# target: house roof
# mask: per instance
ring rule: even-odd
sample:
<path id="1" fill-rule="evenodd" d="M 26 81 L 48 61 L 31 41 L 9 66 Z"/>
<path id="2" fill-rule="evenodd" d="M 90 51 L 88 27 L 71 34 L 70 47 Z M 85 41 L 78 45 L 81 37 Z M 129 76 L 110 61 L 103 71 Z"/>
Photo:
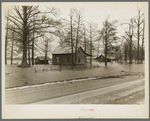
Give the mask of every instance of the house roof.
<path id="1" fill-rule="evenodd" d="M 107 57 L 110 59 L 115 59 L 115 57 Z"/>
<path id="2" fill-rule="evenodd" d="M 37 58 L 39 58 L 41 60 L 45 60 L 45 56 L 37 56 Z M 47 55 L 47 60 L 49 60 L 50 59 Z"/>
<path id="3" fill-rule="evenodd" d="M 60 46 L 56 47 L 56 49 L 51 53 L 54 54 L 71 54 L 72 52 L 71 47 L 58 47 Z M 74 51 L 73 50 L 73 52 L 74 52 Z"/>
<path id="4" fill-rule="evenodd" d="M 99 56 L 94 59 L 96 59 L 100 58 L 102 56 L 106 57 L 103 55 L 105 54 L 100 54 Z"/>
<path id="5" fill-rule="evenodd" d="M 105 56 L 104 57 L 106 56 L 102 53 L 103 54 L 99 54 L 101 55 L 95 58 L 96 59 L 97 59 L 101 57 L 101 56 Z M 109 56 L 107 56 L 108 59 L 115 59 L 115 57 Z"/>
<path id="6" fill-rule="evenodd" d="M 89 56 L 91 55 L 87 53 L 81 48 L 83 47 L 80 47 L 85 55 Z"/>
<path id="7" fill-rule="evenodd" d="M 71 54 L 72 52 L 71 47 L 59 47 L 59 46 L 51 53 L 54 54 Z M 85 55 L 86 54 L 87 56 L 91 56 L 83 50 L 82 47 L 78 47 L 81 48 Z M 73 49 L 73 53 L 75 53 L 75 49 Z"/>

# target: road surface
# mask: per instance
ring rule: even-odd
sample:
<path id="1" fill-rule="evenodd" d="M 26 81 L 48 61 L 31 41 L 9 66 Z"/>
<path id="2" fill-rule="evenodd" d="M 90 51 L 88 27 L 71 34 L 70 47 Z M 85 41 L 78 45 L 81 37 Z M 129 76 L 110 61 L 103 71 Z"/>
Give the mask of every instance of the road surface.
<path id="1" fill-rule="evenodd" d="M 136 81 L 120 84 L 119 84 L 107 87 L 99 89 L 88 91 L 76 94 L 65 96 L 48 100 L 37 102 L 33 104 L 144 104 L 144 79 L 141 79 Z"/>
<path id="2" fill-rule="evenodd" d="M 128 96 L 131 91 L 133 93 L 144 90 L 145 80 L 144 82 L 144 77 L 140 77 L 136 76 L 137 77 L 128 77 L 116 78 L 102 79 L 76 80 L 59 82 L 51 83 L 47 83 L 39 85 L 35 85 L 20 87 L 8 89 L 5 89 L 5 100 L 6 104 L 41 104 L 45 103 L 52 104 L 58 103 L 56 104 L 69 104 L 67 103 L 74 104 L 78 103 L 77 104 L 81 103 L 88 104 L 101 104 L 106 103 L 104 104 L 110 103 L 114 103 L 106 98 L 112 96 L 112 98 L 119 104 L 116 99 L 119 99 L 118 95 L 120 94 L 121 95 L 127 92 L 125 96 Z M 97 102 L 96 99 L 100 99 Z M 101 96 L 102 98 L 99 97 Z M 57 101 L 55 100 L 58 99 Z M 103 99 L 102 101 L 100 100 Z"/>

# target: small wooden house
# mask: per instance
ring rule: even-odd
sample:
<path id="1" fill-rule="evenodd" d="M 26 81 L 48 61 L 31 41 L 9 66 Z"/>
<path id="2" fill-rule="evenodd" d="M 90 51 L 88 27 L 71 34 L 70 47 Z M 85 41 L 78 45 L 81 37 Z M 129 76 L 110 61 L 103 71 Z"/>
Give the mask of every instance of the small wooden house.
<path id="1" fill-rule="evenodd" d="M 72 52 L 71 47 L 57 47 L 52 53 L 52 64 L 55 65 L 71 65 L 72 63 Z M 76 64 L 85 64 L 86 56 L 90 56 L 89 54 L 85 53 L 85 52 L 80 46 L 77 51 Z M 73 50 L 73 64 L 75 64 L 75 50 Z"/>
<path id="2" fill-rule="evenodd" d="M 107 57 L 112 60 L 110 61 L 116 61 L 116 58 L 114 57 Z"/>
<path id="3" fill-rule="evenodd" d="M 45 64 L 45 56 L 39 56 L 35 58 L 35 64 Z M 46 64 L 48 64 L 49 58 L 50 57 L 47 57 Z"/>
<path id="4" fill-rule="evenodd" d="M 102 53 L 99 57 L 95 58 L 98 62 L 105 62 L 105 57 Z M 107 57 L 107 62 L 111 62 L 111 59 Z"/>

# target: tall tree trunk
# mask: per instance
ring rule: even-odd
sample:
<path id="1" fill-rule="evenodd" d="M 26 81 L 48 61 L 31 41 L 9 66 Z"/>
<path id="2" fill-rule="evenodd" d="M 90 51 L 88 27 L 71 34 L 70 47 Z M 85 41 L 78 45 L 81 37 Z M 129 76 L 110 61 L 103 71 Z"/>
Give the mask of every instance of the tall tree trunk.
<path id="1" fill-rule="evenodd" d="M 28 66 L 27 61 L 27 43 L 25 42 L 23 42 L 23 57 L 21 65 L 21 67 L 27 67 Z"/>
<path id="2" fill-rule="evenodd" d="M 45 43 L 45 66 L 47 63 L 47 56 L 48 44 L 48 40 L 46 38 Z"/>
<path id="3" fill-rule="evenodd" d="M 77 34 L 76 41 L 75 54 L 75 65 L 77 62 L 77 54 L 78 42 L 78 37 L 79 31 L 80 21 L 80 17 L 79 17 L 77 30 Z"/>
<path id="4" fill-rule="evenodd" d="M 120 62 L 122 61 L 121 58 L 122 60 L 121 55 L 121 48 L 120 51 Z"/>
<path id="5" fill-rule="evenodd" d="M 143 48 L 144 42 L 142 40 L 142 44 L 141 57 L 141 65 L 143 63 L 144 57 L 144 52 Z"/>
<path id="6" fill-rule="evenodd" d="M 34 34 L 33 34 L 32 47 L 32 65 L 34 65 Z"/>
<path id="7" fill-rule="evenodd" d="M 115 49 L 115 57 L 117 62 L 118 62 L 117 51 L 116 47 Z M 117 44 L 116 42 L 116 46 L 117 48 Z"/>
<path id="8" fill-rule="evenodd" d="M 125 61 L 127 64 L 127 46 L 128 45 L 124 44 L 124 47 L 125 51 L 124 49 L 125 55 L 124 53 L 125 57 Z"/>
<path id="9" fill-rule="evenodd" d="M 91 33 L 92 35 L 91 28 L 91 23 L 90 25 L 90 65 L 92 65 L 92 36 Z"/>
<path id="10" fill-rule="evenodd" d="M 30 64 L 30 50 L 29 39 L 29 35 L 28 38 L 28 54 L 29 66 Z"/>
<path id="11" fill-rule="evenodd" d="M 105 40 L 105 66 L 107 66 L 107 37 Z"/>
<path id="12" fill-rule="evenodd" d="M 32 47 L 32 65 L 34 65 L 34 32 L 35 30 L 33 28 L 33 34 Z M 35 18 L 33 15 L 33 20 L 34 22 Z M 35 28 L 35 25 L 32 26 Z M 33 24 L 34 24 L 34 23 L 33 22 Z"/>
<path id="13" fill-rule="evenodd" d="M 84 29 L 84 47 L 85 45 L 84 50 L 86 54 L 86 37 L 85 30 L 85 26 Z M 86 62 L 86 55 L 85 57 L 85 64 Z"/>
<path id="14" fill-rule="evenodd" d="M 137 64 L 139 64 L 139 40 L 140 36 L 139 31 L 139 24 L 138 27 L 138 44 L 137 57 Z"/>
<path id="15" fill-rule="evenodd" d="M 130 34 L 131 33 L 130 35 L 130 55 L 129 64 L 132 64 L 132 42 L 133 30 L 133 23 L 131 18 L 131 26 L 128 28 L 130 29 L 129 32 Z M 131 32 L 131 28 L 132 30 L 132 34 Z"/>
<path id="16" fill-rule="evenodd" d="M 107 41 L 108 37 L 107 39 L 108 34 L 108 30 L 107 26 L 108 28 L 108 23 L 106 24 L 105 37 L 105 65 L 107 68 L 107 52 L 108 40 Z M 116 44 L 117 44 L 117 43 L 116 42 Z"/>
<path id="17" fill-rule="evenodd" d="M 98 52 L 97 57 L 99 57 L 99 46 L 100 38 L 99 36 L 98 45 Z"/>
<path id="18" fill-rule="evenodd" d="M 70 25 L 71 29 L 71 45 L 72 57 L 72 71 L 73 69 L 74 61 L 73 48 L 73 41 L 72 28 L 73 30 L 72 26 L 72 22 L 73 16 L 70 15 L 70 19 L 71 21 Z"/>
<path id="19" fill-rule="evenodd" d="M 137 63 L 137 47 L 136 49 L 135 47 L 134 52 L 135 63 Z"/>
<path id="20" fill-rule="evenodd" d="M 125 61 L 127 64 L 127 52 L 125 50 Z"/>
<path id="21" fill-rule="evenodd" d="M 11 55 L 11 66 L 13 63 L 13 51 L 14 39 L 14 31 L 12 34 L 12 42 Z"/>
<path id="22" fill-rule="evenodd" d="M 144 44 L 144 33 L 145 27 L 145 23 L 143 23 L 143 32 L 142 45 L 141 58 L 141 63 L 143 63 L 144 57 L 144 52 L 143 48 Z"/>
<path id="23" fill-rule="evenodd" d="M 7 49 L 8 39 L 7 41 L 8 37 L 8 17 L 7 20 L 7 24 L 6 28 L 7 26 L 6 30 L 5 43 L 5 64 L 7 64 Z M 9 18 L 9 15 L 8 16 Z"/>
<path id="24" fill-rule="evenodd" d="M 140 15 L 140 10 L 138 10 L 138 14 L 137 21 L 134 20 L 138 28 L 137 29 L 137 42 L 138 40 L 137 45 L 137 64 L 141 63 L 139 62 L 140 60 L 140 55 L 139 48 L 140 34 L 142 31 L 139 30 L 141 29 L 140 26 L 144 21 L 142 21 L 144 20 L 140 21 L 142 16 L 144 15 L 144 13 Z"/>
<path id="25" fill-rule="evenodd" d="M 27 6 L 22 6 L 23 10 L 23 18 L 24 22 L 23 23 L 23 57 L 21 65 L 21 67 L 27 67 L 28 66 L 27 61 L 27 34 L 28 36 L 27 31 Z"/>
<path id="26" fill-rule="evenodd" d="M 129 61 L 129 64 L 132 64 L 132 45 L 130 43 L 130 52 L 129 59 L 130 57 Z"/>
<path id="27" fill-rule="evenodd" d="M 137 32 L 138 36 L 138 45 L 137 58 L 137 64 L 139 64 L 139 45 L 140 33 L 140 10 L 138 11 L 139 13 L 138 24 L 138 28 Z"/>

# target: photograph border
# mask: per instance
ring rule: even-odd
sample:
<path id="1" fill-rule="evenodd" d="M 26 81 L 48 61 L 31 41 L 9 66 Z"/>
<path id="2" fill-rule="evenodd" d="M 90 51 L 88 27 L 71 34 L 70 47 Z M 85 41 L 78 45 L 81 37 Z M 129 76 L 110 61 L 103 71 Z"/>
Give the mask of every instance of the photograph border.
<path id="1" fill-rule="evenodd" d="M 4 21 L 2 10 L 3 10 L 3 3 L 1 3 L 1 21 L 2 19 L 1 25 L 1 49 L 2 47 L 1 53 L 1 82 L 2 86 L 1 91 L 2 96 L 1 97 L 1 103 L 2 111 L 1 109 L 2 118 L 5 119 L 61 119 L 87 119 L 85 118 L 92 119 L 92 118 L 97 119 L 101 118 L 104 119 L 111 119 L 115 118 L 116 119 L 117 117 L 113 115 L 109 117 L 108 118 L 108 114 L 106 115 L 107 110 L 110 110 L 116 109 L 119 111 L 118 112 L 123 113 L 117 118 L 121 119 L 122 118 L 130 119 L 137 118 L 149 118 L 149 89 L 149 81 L 148 81 L 147 86 L 145 82 L 145 84 L 147 89 L 145 89 L 146 103 L 144 107 L 143 106 L 131 106 L 133 107 L 129 112 L 129 107 L 125 105 L 120 106 L 116 105 L 101 105 L 100 109 L 99 107 L 98 109 L 97 105 L 92 105 L 91 108 L 94 108 L 96 112 L 82 112 L 78 110 L 81 108 L 89 108 L 89 105 L 59 105 L 21 105 L 23 106 L 17 105 L 5 105 L 4 101 L 5 97 L 5 96 L 3 93 L 5 86 L 4 82 L 2 80 L 4 80 L 5 73 L 4 60 L 4 52 L 3 52 L 5 45 L 4 47 L 4 42 L 2 42 L 2 40 L 4 40 L 3 32 L 4 24 L 2 24 Z M 146 43 L 145 41 L 145 48 L 146 52 L 145 61 L 145 76 L 146 80 L 150 80 L 149 79 L 149 46 L 149 41 Z M 148 19 L 148 25 L 146 30 L 148 30 L 147 35 L 148 41 L 149 39 L 149 34 L 150 36 L 149 30 L 149 26 L 150 26 L 149 22 L 149 18 Z M 133 115 L 131 115 L 131 112 L 137 111 L 138 108 L 141 107 L 141 111 Z M 122 111 L 122 109 L 127 110 L 129 114 L 125 115 Z M 148 1 L 144 1 L 147 2 L 148 2 L 148 16 L 149 16 L 149 12 L 150 10 Z M 48 106 L 50 108 L 45 112 L 40 113 L 42 112 L 40 111 L 45 111 Z M 60 107 L 59 109 L 59 115 L 58 113 L 58 107 Z M 85 2 L 83 1 L 76 1 L 79 2 Z M 118 111 L 113 110 L 115 111 L 113 113 L 117 112 Z M 30 114 L 34 112 L 34 114 L 32 115 Z M 69 112 L 69 116 L 67 113 L 65 112 Z M 144 113 L 142 117 L 141 113 Z M 105 113 L 105 116 L 101 116 L 99 115 L 104 115 Z M 96 1 L 99 2 L 104 2 L 102 1 Z M 111 1 L 106 1 L 109 2 L 113 2 Z M 29 2 L 29 0 L 26 1 Z M 56 1 L 59 2 L 58 0 Z M 5 3 L 8 1 L 4 2 Z M 48 2 L 50 1 L 45 1 Z M 67 1 L 62 1 L 65 2 Z M 73 2 L 75 1 L 70 1 Z M 131 1 L 126 1 L 129 2 Z M 13 110 L 13 114 L 12 112 Z M 36 110 L 36 114 L 35 112 Z M 25 113 L 26 111 L 26 115 Z"/>

